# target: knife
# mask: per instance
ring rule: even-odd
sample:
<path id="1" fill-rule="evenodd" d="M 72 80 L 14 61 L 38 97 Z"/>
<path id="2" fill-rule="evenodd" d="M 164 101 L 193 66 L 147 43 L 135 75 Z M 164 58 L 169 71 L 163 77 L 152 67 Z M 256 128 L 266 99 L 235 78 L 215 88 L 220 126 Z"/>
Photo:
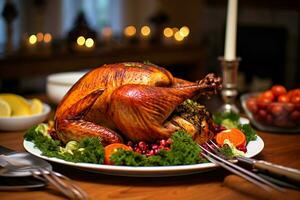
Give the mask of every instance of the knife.
<path id="1" fill-rule="evenodd" d="M 284 166 L 261 160 L 257 160 L 255 159 L 238 156 L 236 158 L 238 161 L 246 163 L 252 165 L 255 170 L 259 170 L 259 171 L 277 176 L 281 178 L 287 179 L 291 181 L 295 182 L 299 184 L 300 182 L 300 170 Z"/>

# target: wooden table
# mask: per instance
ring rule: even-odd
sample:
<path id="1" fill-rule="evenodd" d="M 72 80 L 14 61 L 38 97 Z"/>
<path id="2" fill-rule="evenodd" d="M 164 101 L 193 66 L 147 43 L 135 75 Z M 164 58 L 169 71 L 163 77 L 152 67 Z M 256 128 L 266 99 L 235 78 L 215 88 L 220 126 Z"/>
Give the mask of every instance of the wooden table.
<path id="1" fill-rule="evenodd" d="M 145 200 L 164 199 L 162 200 L 170 199 L 177 200 L 181 199 L 185 200 L 190 199 L 258 199 L 282 199 L 283 196 L 276 193 L 269 194 L 263 191 L 249 183 L 231 175 L 227 172 L 220 168 L 209 172 L 183 176 L 162 178 L 139 178 L 111 176 L 83 171 L 70 167 L 54 163 L 52 163 L 54 170 L 63 174 L 74 180 L 78 185 L 88 193 L 91 199 L 127 199 L 134 200 L 141 199 Z M 300 169 L 300 147 L 299 143 L 300 139 L 300 134 L 276 133 L 258 132 L 266 144 L 264 149 L 257 158 Z M 0 191 L 0 199 L 44 199 L 65 199 L 62 195 L 51 188 L 43 188 L 43 189 L 19 191 Z M 9 148 L 20 151 L 25 151 L 22 145 L 24 132 L 0 132 L 0 144 Z M 300 199 L 300 191 L 289 190 L 284 196 L 287 199 Z M 223 183 L 226 176 L 226 184 Z"/>

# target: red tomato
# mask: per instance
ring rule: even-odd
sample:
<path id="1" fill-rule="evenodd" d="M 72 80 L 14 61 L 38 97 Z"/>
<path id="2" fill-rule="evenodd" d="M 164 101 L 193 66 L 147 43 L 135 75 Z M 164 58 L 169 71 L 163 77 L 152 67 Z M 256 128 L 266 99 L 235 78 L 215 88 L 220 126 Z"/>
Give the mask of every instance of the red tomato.
<path id="1" fill-rule="evenodd" d="M 246 105 L 247 107 L 250 111 L 251 112 L 255 113 L 256 112 L 258 108 L 257 107 L 256 99 L 252 98 L 251 98 L 247 100 Z"/>
<path id="2" fill-rule="evenodd" d="M 295 96 L 297 95 L 293 96 L 292 95 L 290 102 L 296 104 L 300 104 L 300 95 Z"/>
<path id="3" fill-rule="evenodd" d="M 285 87 L 281 85 L 274 85 L 271 89 L 272 92 L 275 97 L 278 97 L 279 96 L 287 93 L 287 91 Z"/>
<path id="4" fill-rule="evenodd" d="M 260 118 L 265 119 L 267 115 L 267 111 L 263 109 L 260 109 L 260 111 L 259 109 L 257 113 Z"/>
<path id="5" fill-rule="evenodd" d="M 267 120 L 265 120 L 268 125 L 271 125 L 273 122 L 273 116 L 271 114 L 267 114 L 266 119 Z"/>
<path id="6" fill-rule="evenodd" d="M 284 110 L 283 105 L 279 104 L 275 104 L 271 105 L 270 110 L 271 112 L 274 116 L 278 116 L 284 114 Z"/>
<path id="7" fill-rule="evenodd" d="M 292 112 L 290 116 L 291 119 L 296 122 L 300 123 L 300 111 L 295 110 L 295 111 Z"/>
<path id="8" fill-rule="evenodd" d="M 259 97 L 257 100 L 257 105 L 259 109 L 266 109 L 268 106 L 272 101 L 271 100 L 267 98 Z"/>
<path id="9" fill-rule="evenodd" d="M 295 105 L 291 103 L 286 103 L 284 104 L 283 105 L 284 109 L 289 113 L 295 110 Z"/>
<path id="10" fill-rule="evenodd" d="M 278 102 L 286 103 L 290 101 L 289 96 L 285 94 L 278 96 Z"/>
<path id="11" fill-rule="evenodd" d="M 292 89 L 294 90 L 290 90 L 288 93 L 288 95 L 290 98 L 294 96 L 300 96 L 300 89 Z"/>
<path id="12" fill-rule="evenodd" d="M 261 98 L 265 99 L 269 99 L 271 101 L 275 100 L 274 99 L 274 95 L 272 91 L 270 90 L 266 90 L 268 91 L 263 92 L 260 97 Z"/>

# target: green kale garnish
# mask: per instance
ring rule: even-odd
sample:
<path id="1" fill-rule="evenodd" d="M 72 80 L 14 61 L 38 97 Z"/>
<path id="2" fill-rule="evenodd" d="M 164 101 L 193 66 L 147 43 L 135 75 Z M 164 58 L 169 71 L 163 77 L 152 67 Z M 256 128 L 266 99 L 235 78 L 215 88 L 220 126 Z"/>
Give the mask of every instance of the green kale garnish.
<path id="1" fill-rule="evenodd" d="M 50 157 L 56 157 L 68 161 L 74 162 L 78 162 L 95 163 L 102 164 L 104 159 L 104 149 L 101 143 L 98 138 L 85 138 L 78 142 L 74 141 L 70 141 L 65 148 L 61 147 L 61 143 L 57 140 L 53 140 L 48 133 L 47 126 L 46 124 L 40 124 L 35 126 L 34 126 L 28 130 L 25 134 L 24 138 L 28 141 L 32 141 L 37 148 L 42 152 L 42 155 Z"/>
<path id="2" fill-rule="evenodd" d="M 223 155 L 227 158 L 233 158 L 234 156 L 234 154 L 231 147 L 228 145 L 222 145 L 224 146 L 220 147 L 219 151 L 220 151 L 222 155 Z"/>
<path id="3" fill-rule="evenodd" d="M 178 131 L 171 136 L 172 142 L 170 150 L 160 150 L 157 155 L 147 157 L 147 156 L 136 153 L 132 151 L 128 151 L 120 149 L 110 157 L 111 161 L 116 165 L 139 166 L 163 166 L 184 165 L 195 164 L 207 161 L 200 156 L 201 150 L 197 143 L 194 142 L 191 136 L 189 136 L 186 132 L 182 131 Z"/>
<path id="4" fill-rule="evenodd" d="M 256 132 L 250 125 L 251 124 L 240 124 L 238 128 L 245 134 L 246 138 L 246 142 L 247 144 L 251 141 L 256 140 L 257 137 Z"/>

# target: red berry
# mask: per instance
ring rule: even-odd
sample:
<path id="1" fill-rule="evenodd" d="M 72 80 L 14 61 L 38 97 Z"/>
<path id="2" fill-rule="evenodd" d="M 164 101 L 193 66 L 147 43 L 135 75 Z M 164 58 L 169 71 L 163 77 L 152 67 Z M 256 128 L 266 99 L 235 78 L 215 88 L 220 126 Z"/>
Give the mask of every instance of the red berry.
<path id="1" fill-rule="evenodd" d="M 166 140 L 162 139 L 161 141 L 160 139 L 160 146 L 166 146 Z"/>

